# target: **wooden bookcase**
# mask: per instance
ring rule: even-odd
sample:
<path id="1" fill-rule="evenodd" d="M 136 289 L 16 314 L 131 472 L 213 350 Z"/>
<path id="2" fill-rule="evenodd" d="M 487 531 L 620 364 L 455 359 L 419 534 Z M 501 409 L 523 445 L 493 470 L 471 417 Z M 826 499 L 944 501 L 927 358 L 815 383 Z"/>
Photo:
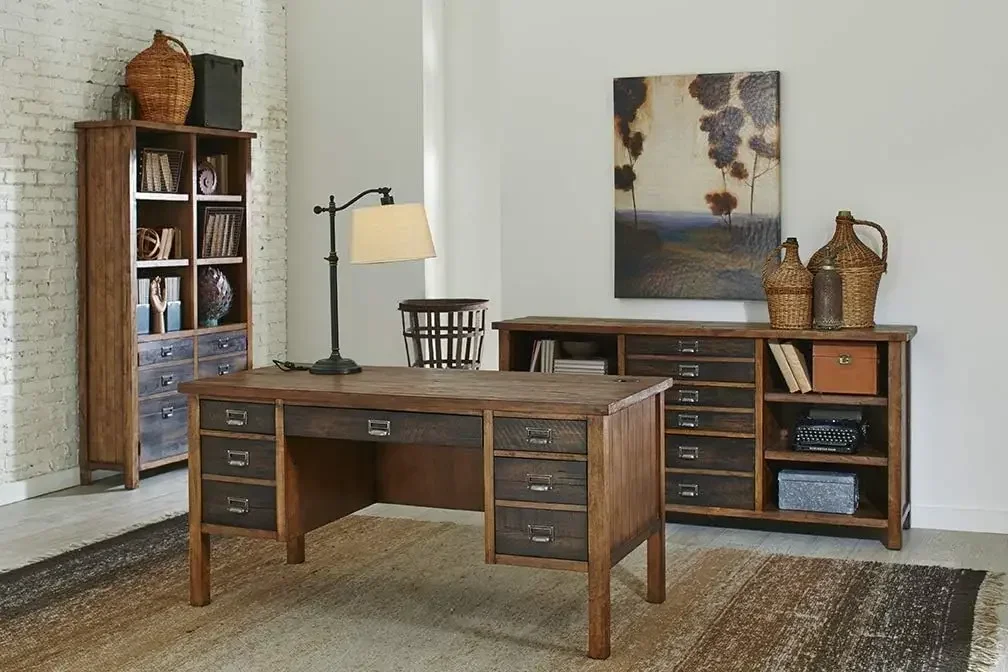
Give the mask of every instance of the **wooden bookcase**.
<path id="1" fill-rule="evenodd" d="M 903 529 L 909 527 L 910 505 L 909 469 L 910 451 L 910 342 L 916 331 L 916 326 L 880 326 L 870 329 L 832 331 L 776 330 L 765 324 L 544 317 L 531 317 L 495 322 L 492 326 L 500 332 L 499 363 L 500 370 L 529 370 L 536 339 L 597 342 L 599 357 L 607 358 L 610 374 L 673 377 L 676 385 L 666 393 L 666 519 L 677 522 L 715 522 L 741 525 L 778 526 L 792 530 L 865 533 L 879 536 L 889 549 L 900 549 Z M 789 393 L 767 343 L 774 339 L 792 342 L 809 359 L 813 342 L 860 342 L 876 344 L 878 357 L 878 392 L 874 395 Z M 777 507 L 777 474 L 783 468 L 848 471 L 858 475 L 860 506 L 853 516 L 781 510 Z M 786 437 L 802 410 L 822 405 L 859 407 L 869 424 L 868 442 L 854 454 L 795 452 L 788 447 Z"/>
<path id="2" fill-rule="evenodd" d="M 126 489 L 138 487 L 140 471 L 187 460 L 187 403 L 176 387 L 185 380 L 232 373 L 251 367 L 252 321 L 248 201 L 253 133 L 135 121 L 78 122 L 78 280 L 79 292 L 78 345 L 81 481 L 88 483 L 94 470 L 122 470 Z M 138 278 L 179 277 L 181 306 L 179 329 L 161 334 L 137 334 Z M 244 209 L 236 255 L 225 258 L 201 259 L 200 247 L 205 209 L 214 205 Z M 201 327 L 198 321 L 198 269 L 211 265 L 223 271 L 235 295 L 229 312 L 214 327 Z M 145 191 L 137 170 L 144 148 L 182 151 L 178 189 L 170 193 Z M 137 228 L 173 228 L 178 245 L 169 259 L 138 260 Z M 227 155 L 227 193 L 206 195 L 197 192 L 197 166 L 207 155 Z"/>

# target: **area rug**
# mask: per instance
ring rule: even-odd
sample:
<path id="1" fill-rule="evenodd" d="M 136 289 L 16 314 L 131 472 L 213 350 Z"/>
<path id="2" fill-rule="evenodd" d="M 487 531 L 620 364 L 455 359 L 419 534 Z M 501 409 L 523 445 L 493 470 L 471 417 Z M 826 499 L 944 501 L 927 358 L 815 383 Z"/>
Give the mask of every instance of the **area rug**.
<path id="1" fill-rule="evenodd" d="M 668 599 L 662 606 L 645 603 L 645 558 L 640 548 L 613 570 L 612 655 L 606 662 L 586 659 L 586 580 L 581 574 L 483 565 L 481 527 L 354 515 L 307 536 L 307 563 L 285 567 L 281 544 L 243 539 L 213 539 L 212 604 L 200 609 L 187 605 L 186 518 L 176 518 L 0 576 L 0 670 L 272 671 L 281 670 L 523 671 L 614 670 L 689 672 L 924 672 L 984 672 L 997 668 L 1004 631 L 998 617 L 1005 577 L 980 571 L 770 555 L 744 550 L 671 546 L 667 558 Z"/>

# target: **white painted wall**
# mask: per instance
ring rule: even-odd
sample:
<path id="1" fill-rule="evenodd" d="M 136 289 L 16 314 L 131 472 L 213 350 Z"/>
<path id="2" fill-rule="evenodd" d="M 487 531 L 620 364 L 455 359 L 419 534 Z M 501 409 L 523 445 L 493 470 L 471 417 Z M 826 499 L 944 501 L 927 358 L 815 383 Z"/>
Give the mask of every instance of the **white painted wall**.
<path id="1" fill-rule="evenodd" d="M 420 202 L 424 199 L 423 168 L 422 3 L 385 0 L 352 3 L 323 0 L 298 0 L 288 5 L 288 103 L 289 125 L 288 356 L 297 361 L 313 361 L 330 353 L 328 264 L 324 261 L 329 246 L 328 215 L 315 216 L 310 209 L 335 194 L 338 204 L 371 187 L 390 186 L 398 203 Z M 337 216 L 340 294 L 341 353 L 368 365 L 405 363 L 398 303 L 400 299 L 424 297 L 424 263 L 419 261 L 361 266 L 349 264 L 349 211 Z M 366 204 L 378 204 L 377 196 Z"/>
<path id="2" fill-rule="evenodd" d="M 877 320 L 920 325 L 913 344 L 912 485 L 915 526 L 1008 532 L 1008 446 L 1000 429 L 1008 351 L 988 335 L 1004 333 L 1008 322 L 1000 296 L 1008 231 L 1001 222 L 1008 130 L 1001 120 L 1008 98 L 998 78 L 1008 64 L 1001 33 L 1008 20 L 1008 4 L 991 0 L 969 3 L 854 0 L 838 3 L 791 0 L 727 0 L 715 6 L 686 0 L 626 0 L 620 3 L 578 0 L 505 0 L 496 2 L 453 4 L 448 19 L 448 123 L 451 164 L 447 199 L 452 250 L 450 288 L 493 286 L 495 257 L 500 257 L 504 317 L 532 314 L 695 319 L 766 319 L 765 303 L 635 300 L 613 299 L 612 151 L 611 80 L 617 76 L 769 69 L 781 70 L 782 106 L 783 234 L 799 237 L 804 259 L 829 238 L 839 208 L 883 224 L 890 236 L 890 271 L 882 280 Z M 501 218 L 493 217 L 491 202 L 499 193 Z M 492 163 L 499 150 L 499 183 Z"/>

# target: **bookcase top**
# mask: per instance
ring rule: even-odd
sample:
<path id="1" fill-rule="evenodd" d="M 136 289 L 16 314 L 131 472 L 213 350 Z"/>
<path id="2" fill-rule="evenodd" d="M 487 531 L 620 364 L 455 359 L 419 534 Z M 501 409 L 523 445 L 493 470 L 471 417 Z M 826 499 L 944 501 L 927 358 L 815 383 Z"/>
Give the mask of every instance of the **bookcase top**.
<path id="1" fill-rule="evenodd" d="M 205 136 L 237 138 L 254 138 L 258 135 L 253 132 L 171 124 L 138 120 L 97 120 L 93 121 L 83 121 L 75 123 L 75 128 L 82 130 L 101 128 L 134 128 L 140 130 L 145 130 Z"/>

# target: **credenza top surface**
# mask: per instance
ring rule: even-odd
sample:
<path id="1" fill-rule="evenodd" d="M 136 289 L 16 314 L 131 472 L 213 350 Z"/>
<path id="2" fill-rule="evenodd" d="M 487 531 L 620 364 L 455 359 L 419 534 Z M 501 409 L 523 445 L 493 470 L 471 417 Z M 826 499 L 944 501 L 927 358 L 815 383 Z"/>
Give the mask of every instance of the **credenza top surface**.
<path id="1" fill-rule="evenodd" d="M 792 330 L 774 329 L 768 323 L 703 321 L 680 321 L 637 319 L 530 316 L 493 322 L 492 328 L 502 331 L 532 331 L 565 333 L 619 333 L 641 335 L 656 335 L 714 337 L 798 339 L 848 341 L 908 341 L 917 333 L 917 327 L 910 325 L 881 325 L 868 329 L 811 330 Z"/>
<path id="2" fill-rule="evenodd" d="M 672 387 L 672 379 L 656 377 L 552 374 L 506 371 L 445 370 L 403 367 L 365 367 L 361 373 L 348 375 L 313 375 L 304 371 L 285 372 L 275 367 L 262 368 L 221 377 L 189 381 L 179 385 L 180 392 L 211 398 L 272 402 L 278 399 L 292 403 L 340 407 L 439 412 L 476 412 L 487 410 L 518 413 L 545 414 L 608 415 Z"/>

